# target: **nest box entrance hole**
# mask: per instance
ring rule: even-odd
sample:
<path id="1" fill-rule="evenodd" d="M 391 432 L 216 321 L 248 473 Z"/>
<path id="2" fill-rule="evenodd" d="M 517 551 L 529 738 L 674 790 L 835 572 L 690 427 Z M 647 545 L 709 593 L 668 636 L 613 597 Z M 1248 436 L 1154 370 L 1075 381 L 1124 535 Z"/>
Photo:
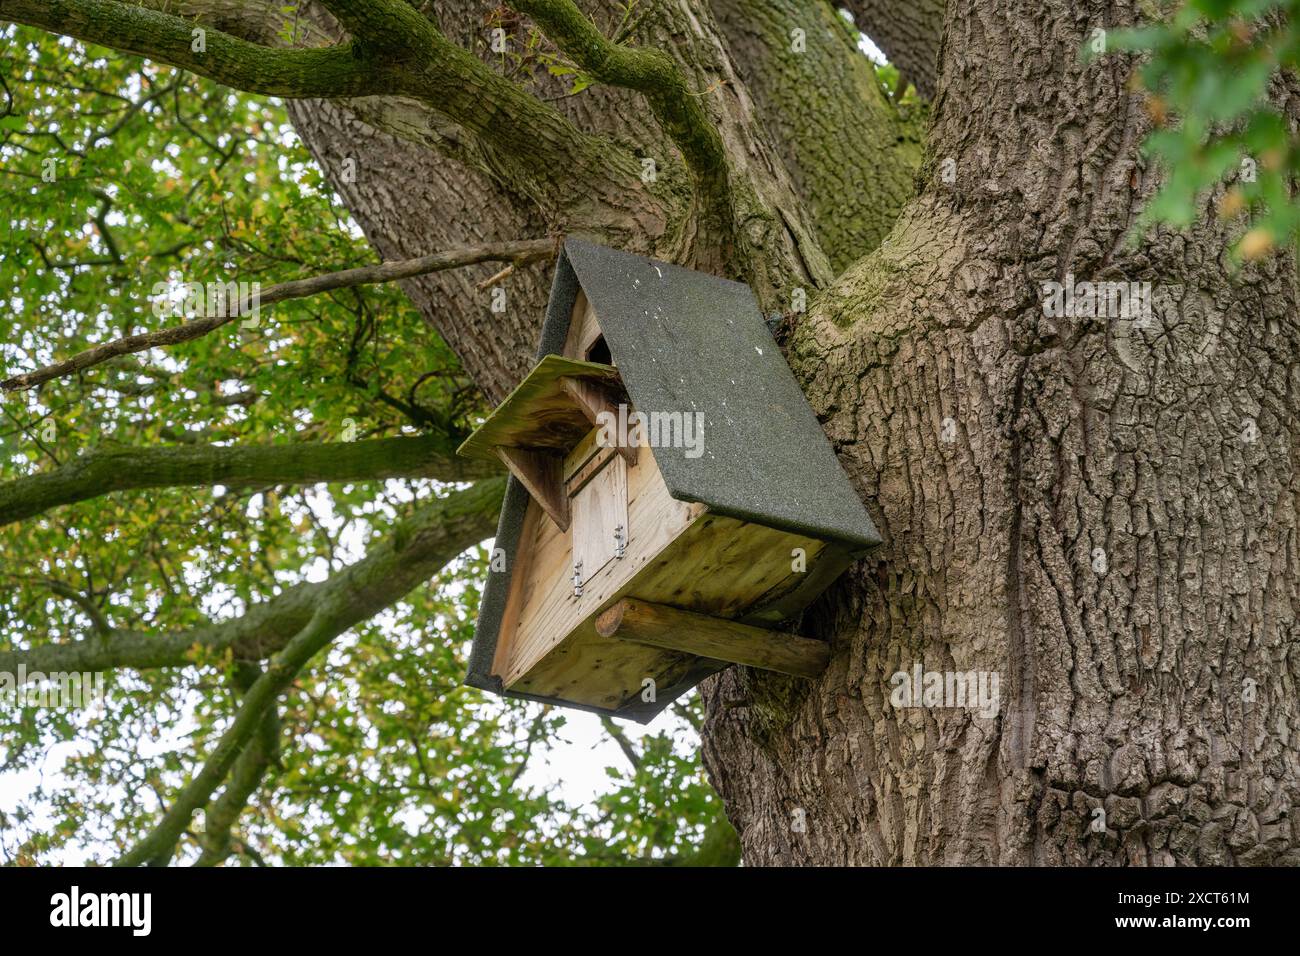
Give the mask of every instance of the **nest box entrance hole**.
<path id="1" fill-rule="evenodd" d="M 600 334 L 587 348 L 584 357 L 587 361 L 609 365 L 613 365 L 611 352 L 603 334 Z"/>

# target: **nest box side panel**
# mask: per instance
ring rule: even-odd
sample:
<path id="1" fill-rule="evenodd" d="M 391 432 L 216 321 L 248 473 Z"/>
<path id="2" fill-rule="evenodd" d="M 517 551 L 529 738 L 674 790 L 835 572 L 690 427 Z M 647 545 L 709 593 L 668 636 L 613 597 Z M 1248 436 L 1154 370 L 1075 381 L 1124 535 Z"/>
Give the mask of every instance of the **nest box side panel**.
<path id="1" fill-rule="evenodd" d="M 833 577 L 843 570 L 844 548 L 775 529 L 697 510 L 689 524 L 649 561 L 638 561 L 636 574 L 627 580 L 597 579 L 584 597 L 586 616 L 534 661 L 526 672 L 506 682 L 509 690 L 536 697 L 578 704 L 626 716 L 624 707 L 640 708 L 645 678 L 653 678 L 659 698 L 693 674 L 697 681 L 727 664 L 674 649 L 655 648 L 601 635 L 593 625 L 597 615 L 626 598 L 750 624 L 771 624 L 773 611 L 787 616 L 811 601 L 824 586 L 813 583 L 825 567 Z M 638 714 L 653 716 L 653 711 L 640 709 Z"/>
<path id="2" fill-rule="evenodd" d="M 468 664 L 466 684 L 497 693 L 504 691 L 500 680 L 493 675 L 493 666 L 520 541 L 531 497 L 519 481 L 513 477 L 508 479 L 493 549 L 500 549 L 503 562 L 491 561 L 481 602 Z"/>
<path id="3" fill-rule="evenodd" d="M 501 679 L 508 671 L 516 651 L 520 610 L 535 577 L 534 566 L 535 542 L 541 526 L 548 523 L 539 504 L 533 500 L 528 503 L 516 553 L 515 568 L 509 582 L 494 655 L 491 666 L 492 679 L 500 686 L 504 686 Z"/>
<path id="4" fill-rule="evenodd" d="M 520 537 L 530 499 L 529 493 L 513 475 L 508 481 L 494 547 L 500 549 L 505 560 L 500 570 L 490 567 L 479 611 L 465 681 L 467 685 L 499 693 L 503 692 L 501 681 L 492 672 Z M 565 255 L 561 254 L 557 262 L 537 355 L 538 359 L 563 350 L 574 305 L 580 290 L 576 275 Z"/>

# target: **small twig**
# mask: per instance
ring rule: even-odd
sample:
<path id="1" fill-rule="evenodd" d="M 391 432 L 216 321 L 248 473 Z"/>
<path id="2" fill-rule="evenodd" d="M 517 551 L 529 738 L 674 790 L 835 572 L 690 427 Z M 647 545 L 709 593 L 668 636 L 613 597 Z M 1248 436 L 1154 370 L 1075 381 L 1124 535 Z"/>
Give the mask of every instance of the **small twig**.
<path id="1" fill-rule="evenodd" d="M 602 717 L 601 722 L 604 729 L 616 742 L 631 765 L 634 771 L 640 771 L 642 761 L 641 756 L 621 729 L 608 717 Z"/>
<path id="2" fill-rule="evenodd" d="M 66 582 L 57 579 L 37 575 L 11 574 L 10 578 L 16 580 L 27 580 L 43 586 L 57 595 L 75 603 L 90 618 L 94 630 L 101 635 L 107 635 L 113 632 L 113 627 L 104 614 L 103 610 L 95 603 L 92 597 Z"/>
<path id="3" fill-rule="evenodd" d="M 540 737 L 545 725 L 545 719 L 550 708 L 545 706 L 542 711 L 534 720 L 530 727 L 521 761 L 512 772 L 508 781 L 509 787 L 514 785 L 527 768 L 535 744 Z"/>
<path id="4" fill-rule="evenodd" d="M 487 261 L 507 261 L 518 264 L 544 259 L 552 255 L 552 239 L 537 239 L 460 248 L 410 260 L 392 261 L 280 283 L 259 292 L 259 305 L 267 305 L 290 299 L 307 297 L 334 289 L 399 280 Z M 234 321 L 241 316 L 239 303 L 234 303 L 226 315 L 196 319 L 178 326 L 124 337 L 88 349 L 64 361 L 0 381 L 0 389 L 11 391 L 27 389 L 99 364 L 113 357 L 186 342 L 202 336 Z"/>
<path id="5" fill-rule="evenodd" d="M 515 270 L 515 266 L 511 264 L 502 269 L 494 275 L 478 284 L 477 289 L 481 291 L 488 289 L 511 275 Z"/>

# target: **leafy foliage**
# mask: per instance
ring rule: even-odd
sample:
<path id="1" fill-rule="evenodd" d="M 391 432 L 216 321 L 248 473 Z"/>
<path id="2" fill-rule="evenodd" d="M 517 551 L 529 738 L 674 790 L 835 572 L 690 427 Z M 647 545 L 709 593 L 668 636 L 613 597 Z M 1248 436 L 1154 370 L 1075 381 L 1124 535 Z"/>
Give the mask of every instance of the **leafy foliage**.
<path id="1" fill-rule="evenodd" d="M 1240 257 L 1253 258 L 1294 240 L 1300 231 L 1300 212 L 1292 198 L 1292 180 L 1300 166 L 1300 150 L 1292 126 L 1268 97 L 1270 86 L 1283 72 L 1293 73 L 1300 64 L 1300 4 L 1292 0 L 1191 0 L 1158 22 L 1110 34 L 1105 40 L 1106 50 L 1146 51 L 1134 81 L 1147 92 L 1147 108 L 1156 126 L 1144 146 L 1162 165 L 1165 175 L 1160 192 L 1144 213 L 1144 225 L 1160 222 L 1186 227 L 1201 213 L 1201 196 L 1224 181 L 1230 184 L 1220 201 L 1220 213 L 1230 216 L 1248 211 L 1251 223 L 1236 247 Z"/>
<path id="2" fill-rule="evenodd" d="M 109 339 L 179 321 L 153 313 L 157 290 L 179 282 L 280 281 L 373 262 L 373 253 L 294 134 L 279 104 L 225 89 L 177 71 L 20 28 L 0 28 L 0 317 L 0 357 L 8 374 L 32 369 Z M 642 740 L 639 771 L 614 771 L 612 793 L 587 806 L 531 777 L 559 744 L 568 718 L 550 709 L 487 698 L 460 685 L 486 554 L 475 548 L 404 600 L 347 633 L 303 674 L 282 703 L 280 760 L 235 827 L 235 863 L 620 863 L 683 858 L 729 831 L 694 753 L 689 724 L 680 721 Z M 428 429 L 461 432 L 483 409 L 453 355 L 395 287 L 374 286 L 282 303 L 253 330 L 233 325 L 178 347 L 108 363 L 0 403 L 0 483 L 40 473 L 92 448 L 189 442 L 262 443 L 392 435 Z M 100 623 L 160 634 L 231 617 L 299 582 L 320 580 L 359 558 L 420 501 L 447 491 L 432 481 L 386 481 L 304 488 L 182 489 L 106 496 L 0 529 L 0 650 L 82 639 Z M 145 834 L 230 721 L 237 704 L 230 659 L 196 654 L 191 668 L 111 674 L 108 707 L 90 713 L 26 707 L 0 697 L 0 858 L 13 863 L 112 858 Z M 186 859 L 198 855 L 198 820 L 181 848 Z"/>

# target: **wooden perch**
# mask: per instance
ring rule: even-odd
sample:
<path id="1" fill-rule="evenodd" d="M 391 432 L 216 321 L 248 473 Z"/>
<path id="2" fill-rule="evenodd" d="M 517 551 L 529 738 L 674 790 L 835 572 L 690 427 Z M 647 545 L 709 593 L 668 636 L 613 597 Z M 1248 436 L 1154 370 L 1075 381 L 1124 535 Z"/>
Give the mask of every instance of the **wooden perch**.
<path id="1" fill-rule="evenodd" d="M 605 638 L 616 638 L 727 662 L 741 664 L 802 677 L 815 677 L 825 669 L 830 657 L 830 646 L 824 642 L 786 633 L 766 630 L 723 619 L 628 598 L 620 601 L 598 616 L 595 622 L 596 631 Z"/>

